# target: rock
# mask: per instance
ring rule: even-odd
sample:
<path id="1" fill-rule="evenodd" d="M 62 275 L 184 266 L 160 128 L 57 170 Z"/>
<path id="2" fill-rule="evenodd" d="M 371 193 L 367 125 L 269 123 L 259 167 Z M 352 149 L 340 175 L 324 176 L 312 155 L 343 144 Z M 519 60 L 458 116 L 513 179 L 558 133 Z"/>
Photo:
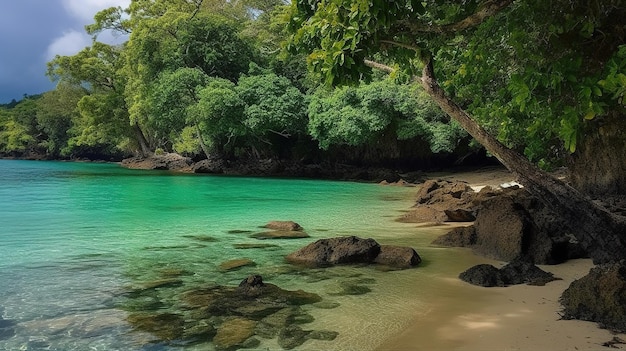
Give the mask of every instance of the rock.
<path id="1" fill-rule="evenodd" d="M 284 349 L 288 350 L 293 349 L 301 345 L 307 341 L 310 331 L 305 331 L 298 326 L 294 325 L 289 325 L 279 331 L 278 337 L 278 344 Z"/>
<path id="2" fill-rule="evenodd" d="M 473 202 L 477 195 L 467 183 L 457 181 L 435 180 L 428 180 L 421 185 L 417 195 L 416 204 L 413 209 L 398 219 L 397 221 L 411 223 L 436 222 L 458 222 L 473 221 L 476 204 Z"/>
<path id="3" fill-rule="evenodd" d="M 416 266 L 421 262 L 421 258 L 415 250 L 409 247 L 405 247 L 386 245 L 381 245 L 379 254 L 375 258 L 374 263 L 381 264 L 395 268 L 410 268 Z"/>
<path id="4" fill-rule="evenodd" d="M 195 173 L 220 174 L 224 173 L 225 164 L 223 160 L 219 159 L 205 159 L 195 163 L 192 168 L 192 171 Z"/>
<path id="5" fill-rule="evenodd" d="M 183 317 L 177 314 L 167 313 L 132 313 L 128 315 L 127 320 L 134 328 L 151 333 L 160 339 L 166 341 L 179 339 L 182 337 L 184 330 L 184 321 Z"/>
<path id="6" fill-rule="evenodd" d="M 243 345 L 244 342 L 253 336 L 256 324 L 256 322 L 248 319 L 235 317 L 228 319 L 218 327 L 216 335 L 213 339 L 216 349 L 221 350 L 231 350 Z"/>
<path id="7" fill-rule="evenodd" d="M 472 267 L 465 271 L 460 274 L 459 277 L 460 279 L 473 285 L 476 285 L 486 287 L 504 286 L 506 285 L 502 278 L 502 276 L 499 269 L 492 265 L 488 264 L 481 264 Z"/>
<path id="8" fill-rule="evenodd" d="M 474 266 L 459 275 L 460 279 L 471 284 L 485 287 L 504 286 L 521 284 L 536 285 L 543 285 L 556 279 L 552 274 L 544 271 L 531 263 L 519 260 L 515 260 L 500 269 L 488 264 L 482 264 Z"/>
<path id="9" fill-rule="evenodd" d="M 372 263 L 380 252 L 380 246 L 374 239 L 364 239 L 353 236 L 325 239 L 321 239 L 302 248 L 288 255 L 285 259 L 290 263 L 316 267 L 320 267 L 338 264 Z"/>
<path id="10" fill-rule="evenodd" d="M 562 313 L 564 319 L 577 319 L 599 323 L 601 327 L 617 332 L 626 332 L 626 262 L 599 265 L 591 269 L 589 274 L 573 282 L 563 293 L 560 301 L 564 309 Z"/>
<path id="11" fill-rule="evenodd" d="M 525 284 L 542 286 L 549 282 L 556 280 L 552 273 L 546 272 L 533 264 L 526 261 L 519 260 L 515 260 L 500 269 L 504 281 L 508 285 Z"/>
<path id="12" fill-rule="evenodd" d="M 465 209 L 454 209 L 450 210 L 445 208 L 444 212 L 448 219 L 447 221 L 450 222 L 473 222 L 476 218 L 473 212 L 469 210 Z"/>
<path id="13" fill-rule="evenodd" d="M 230 271 L 239 269 L 246 266 L 255 266 L 256 264 L 255 262 L 249 259 L 235 259 L 233 260 L 225 261 L 218 266 L 219 270 L 224 272 L 225 271 Z"/>
<path id="14" fill-rule="evenodd" d="M 320 330 L 316 331 L 312 331 L 309 335 L 310 340 L 311 339 L 320 340 L 331 341 L 335 339 L 338 335 L 338 332 L 333 331 L 329 331 Z"/>
<path id="15" fill-rule="evenodd" d="M 155 154 L 148 157 L 135 157 L 123 160 L 122 159 L 121 165 L 126 168 L 135 169 L 162 170 L 166 170 L 185 171 L 189 170 L 192 163 L 192 161 L 189 157 L 185 157 L 175 153 L 166 153 L 162 155 Z"/>
<path id="16" fill-rule="evenodd" d="M 234 248 L 239 250 L 258 249 L 278 248 L 281 246 L 273 244 L 257 243 L 240 243 L 238 244 L 233 244 Z"/>
<path id="17" fill-rule="evenodd" d="M 475 227 L 472 225 L 464 227 L 457 227 L 453 229 L 446 234 L 439 237 L 432 242 L 433 245 L 445 246 L 450 247 L 470 247 L 476 244 L 476 234 Z"/>
<path id="18" fill-rule="evenodd" d="M 236 290 L 237 293 L 247 296 L 257 296 L 262 293 L 262 289 L 265 285 L 260 275 L 252 275 L 241 281 L 239 285 Z"/>
<path id="19" fill-rule="evenodd" d="M 262 232 L 251 235 L 250 237 L 262 240 L 269 239 L 291 239 L 308 238 L 309 236 L 308 234 L 302 231 L 292 231 L 276 230 L 271 231 Z"/>
<path id="20" fill-rule="evenodd" d="M 303 229 L 298 223 L 291 221 L 272 221 L 263 226 L 263 227 L 269 229 L 281 231 L 302 231 Z"/>

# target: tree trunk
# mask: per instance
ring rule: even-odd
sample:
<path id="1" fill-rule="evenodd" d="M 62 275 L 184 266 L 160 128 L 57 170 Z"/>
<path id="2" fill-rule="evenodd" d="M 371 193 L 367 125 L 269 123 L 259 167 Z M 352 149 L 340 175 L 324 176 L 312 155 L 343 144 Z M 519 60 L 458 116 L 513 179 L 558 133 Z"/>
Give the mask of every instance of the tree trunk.
<path id="1" fill-rule="evenodd" d="M 202 136 L 201 131 L 198 124 L 196 122 L 195 126 L 198 139 L 200 145 L 207 159 L 209 159 L 211 158 L 210 153 L 206 145 Z"/>
<path id="2" fill-rule="evenodd" d="M 544 203 L 567 222 L 572 233 L 593 259 L 594 263 L 601 263 L 626 259 L 626 218 L 613 214 L 596 204 L 589 198 L 560 180 L 541 170 L 521 155 L 506 147 L 490 134 L 470 117 L 467 113 L 448 97 L 438 83 L 434 75 L 432 59 L 425 64 L 421 78 L 421 82 L 426 91 L 443 110 L 452 118 L 459 122 L 463 128 L 492 154 L 507 168 L 516 176 L 518 181 L 532 194 Z"/>
<path id="3" fill-rule="evenodd" d="M 146 157 L 150 155 L 151 151 L 148 145 L 147 139 L 146 139 L 144 134 L 139 125 L 135 123 L 134 125 L 133 123 L 133 129 L 140 147 L 141 155 L 141 156 Z"/>

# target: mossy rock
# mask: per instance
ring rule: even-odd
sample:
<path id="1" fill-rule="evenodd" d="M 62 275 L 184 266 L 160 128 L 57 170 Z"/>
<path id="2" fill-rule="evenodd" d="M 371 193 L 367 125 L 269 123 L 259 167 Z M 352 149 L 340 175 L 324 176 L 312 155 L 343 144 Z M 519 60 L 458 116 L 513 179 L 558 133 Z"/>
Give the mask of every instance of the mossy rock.
<path id="1" fill-rule="evenodd" d="M 309 238 L 310 236 L 306 233 L 302 231 L 294 231 L 276 230 L 268 231 L 256 233 L 251 235 L 250 237 L 261 240 L 272 239 L 292 239 Z"/>
<path id="2" fill-rule="evenodd" d="M 217 328 L 217 332 L 213 340 L 214 343 L 217 350 L 233 350 L 242 347 L 245 342 L 254 335 L 254 332 L 257 322 L 248 319 L 235 317 L 227 320 Z"/>
<path id="3" fill-rule="evenodd" d="M 256 266 L 255 262 L 249 259 L 236 259 L 232 260 L 226 261 L 220 264 L 218 268 L 222 272 L 235 270 L 240 269 L 247 266 Z"/>
<path id="4" fill-rule="evenodd" d="M 153 314 L 149 313 L 133 313 L 128 315 L 127 320 L 134 328 L 151 333 L 161 340 L 168 341 L 174 340 L 182 338 L 184 330 L 184 320 L 181 315 L 170 313 L 157 313 Z"/>

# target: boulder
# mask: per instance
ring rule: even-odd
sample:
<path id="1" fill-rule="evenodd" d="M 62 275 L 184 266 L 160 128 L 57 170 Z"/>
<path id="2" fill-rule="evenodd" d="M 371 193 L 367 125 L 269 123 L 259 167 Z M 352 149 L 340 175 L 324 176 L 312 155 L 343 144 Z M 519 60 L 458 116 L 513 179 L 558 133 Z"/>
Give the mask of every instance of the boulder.
<path id="1" fill-rule="evenodd" d="M 432 244 L 446 246 L 470 247 L 479 255 L 502 261 L 512 261 L 516 259 L 520 259 L 539 264 L 556 264 L 571 258 L 579 258 L 585 256 L 584 252 L 572 236 L 564 231 L 566 227 L 565 223 L 525 190 L 518 188 L 508 188 L 495 195 L 491 193 L 487 196 L 480 196 L 474 199 L 475 203 L 480 202 L 476 210 L 476 220 L 472 226 L 461 228 L 455 228 L 446 234 L 436 239 Z"/>
<path id="2" fill-rule="evenodd" d="M 192 168 L 193 173 L 219 174 L 225 173 L 224 172 L 225 165 L 223 160 L 219 159 L 205 159 L 195 163 Z"/>
<path id="3" fill-rule="evenodd" d="M 171 170 L 180 171 L 189 170 L 192 163 L 191 158 L 182 156 L 175 153 L 167 153 L 159 155 L 155 154 L 148 157 L 135 157 L 122 160 L 121 165 L 126 168 L 135 169 L 160 170 Z"/>
<path id="4" fill-rule="evenodd" d="M 596 266 L 590 270 L 589 274 L 580 279 L 573 282 L 563 293 L 560 301 L 564 309 L 562 315 L 564 319 L 577 319 L 599 323 L 603 327 L 616 332 L 626 332 L 626 262 L 621 262 Z"/>
<path id="5" fill-rule="evenodd" d="M 272 221 L 263 226 L 263 227 L 269 229 L 280 231 L 302 231 L 303 229 L 298 223 L 291 221 Z"/>
<path id="6" fill-rule="evenodd" d="M 321 239 L 306 246 L 288 255 L 285 259 L 290 263 L 316 267 L 320 267 L 338 264 L 372 263 L 379 254 L 381 249 L 379 244 L 374 239 L 364 239 L 353 236 L 325 239 Z"/>
<path id="7" fill-rule="evenodd" d="M 533 264 L 522 260 L 514 260 L 500 269 L 488 264 L 482 264 L 474 266 L 458 275 L 460 279 L 471 284 L 485 287 L 504 286 L 523 284 L 534 285 L 544 285 L 549 282 L 557 279 L 550 273 L 542 270 Z"/>
<path id="8" fill-rule="evenodd" d="M 412 248 L 408 247 L 385 245 L 381 245 L 379 254 L 375 257 L 374 263 L 385 265 L 394 268 L 410 268 L 418 265 L 421 261 L 421 259 L 417 252 Z"/>

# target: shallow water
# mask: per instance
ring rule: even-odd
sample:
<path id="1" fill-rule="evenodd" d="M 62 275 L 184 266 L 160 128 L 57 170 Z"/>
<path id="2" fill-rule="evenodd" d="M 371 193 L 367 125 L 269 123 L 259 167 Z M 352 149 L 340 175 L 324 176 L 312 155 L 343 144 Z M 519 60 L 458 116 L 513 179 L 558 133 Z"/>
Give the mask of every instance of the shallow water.
<path id="1" fill-rule="evenodd" d="M 345 182 L 201 176 L 127 170 L 113 164 L 14 161 L 2 160 L 0 166 L 0 350 L 212 350 L 212 344 L 164 341 L 149 333 L 137 330 L 128 321 L 128 314 L 147 304 L 128 296 L 129 289 L 152 284 L 175 271 L 178 283 L 156 289 L 151 301 L 162 311 L 179 313 L 178 296 L 186 291 L 217 285 L 235 286 L 249 274 L 261 274 L 266 281 L 291 290 L 301 289 L 319 294 L 332 309 L 307 304 L 301 308 L 315 319 L 301 326 L 306 330 L 327 330 L 339 332 L 333 341 L 308 340 L 298 350 L 371 350 L 421 316 L 426 316 L 444 300 L 473 292 L 453 278 L 478 260 L 467 251 L 431 247 L 427 244 L 443 230 L 436 228 L 425 229 L 392 221 L 411 205 L 414 189 Z M 373 238 L 383 244 L 408 245 L 414 247 L 425 261 L 418 269 L 386 272 L 375 267 L 338 267 L 304 271 L 295 269 L 284 262 L 285 255 L 317 239 L 343 235 L 354 235 Z M 249 236 L 270 220 L 294 220 L 302 225 L 311 238 L 301 239 L 258 240 Z M 226 272 L 219 269 L 220 262 L 241 258 L 251 259 L 257 265 Z M 274 338 L 262 339 L 258 349 L 281 349 Z M 347 283 L 363 289 L 357 296 L 340 294 Z M 236 244 L 273 244 L 267 248 L 237 249 Z"/>

